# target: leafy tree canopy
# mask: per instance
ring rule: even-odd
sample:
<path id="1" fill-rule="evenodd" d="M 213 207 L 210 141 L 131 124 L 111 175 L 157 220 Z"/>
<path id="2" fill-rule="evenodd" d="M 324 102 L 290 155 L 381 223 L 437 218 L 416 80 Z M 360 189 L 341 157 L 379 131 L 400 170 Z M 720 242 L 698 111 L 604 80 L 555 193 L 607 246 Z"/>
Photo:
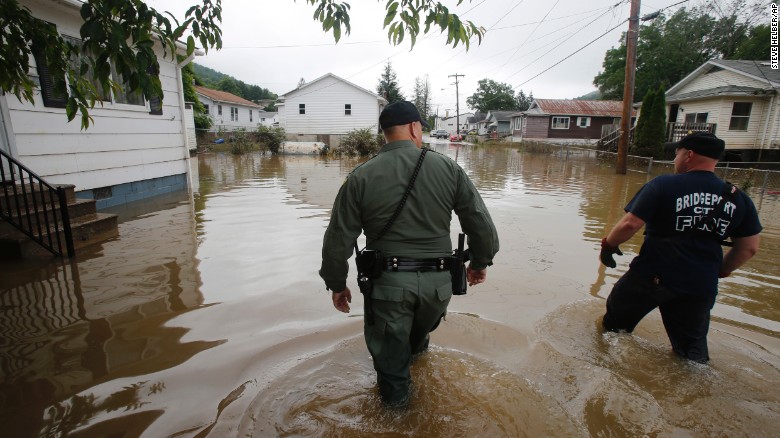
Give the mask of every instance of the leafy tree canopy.
<path id="1" fill-rule="evenodd" d="M 513 87 L 509 84 L 497 82 L 491 79 L 483 79 L 478 82 L 477 91 L 465 101 L 470 108 L 480 112 L 486 113 L 491 110 L 519 110 L 519 104 L 515 96 Z"/>
<path id="2" fill-rule="evenodd" d="M 70 42 L 60 35 L 54 25 L 33 16 L 30 10 L 15 0 L 1 0 L 0 5 L 0 90 L 13 94 L 21 101 L 33 102 L 33 90 L 37 85 L 29 76 L 31 56 L 45 64 L 54 77 L 65 78 L 54 83 L 57 94 L 66 96 L 66 114 L 69 121 L 80 113 L 82 129 L 86 129 L 93 121 L 88 111 L 104 98 L 104 90 L 124 88 L 125 92 L 141 92 L 147 100 L 163 98 L 163 91 L 158 77 L 159 63 L 153 48 L 157 42 L 162 45 L 165 56 L 175 60 L 178 41 L 184 43 L 187 57 L 193 53 L 197 43 L 204 51 L 221 49 L 222 0 L 201 0 L 187 8 L 181 23 L 168 13 L 161 13 L 145 4 L 142 0 L 85 0 L 81 8 L 81 16 L 84 21 L 80 29 L 81 43 Z M 383 25 L 388 32 L 388 40 L 397 46 L 408 36 L 413 47 L 420 32 L 428 33 L 433 27 L 447 33 L 447 45 L 456 46 L 461 43 L 468 47 L 473 36 L 481 42 L 485 30 L 468 21 L 464 22 L 439 2 L 431 0 L 399 0 L 386 2 L 387 13 Z M 315 8 L 314 20 L 320 22 L 325 32 L 331 32 L 338 43 L 343 33 L 350 34 L 349 4 L 335 0 L 305 0 Z"/>
<path id="3" fill-rule="evenodd" d="M 662 86 L 669 88 L 709 59 L 720 57 L 727 59 L 738 59 L 748 53 L 756 54 L 748 48 L 763 43 L 760 28 L 753 31 L 757 17 L 757 2 L 748 5 L 747 0 L 711 1 L 702 7 L 689 9 L 681 8 L 668 18 L 662 14 L 650 23 L 640 26 L 637 48 L 637 61 L 634 96 L 636 101 L 642 98 L 648 90 Z M 626 46 L 623 42 L 619 46 L 606 52 L 602 66 L 603 70 L 594 78 L 594 84 L 598 87 L 603 99 L 622 99 L 625 80 Z M 621 41 L 626 41 L 623 34 Z"/>
<path id="4" fill-rule="evenodd" d="M 430 84 L 427 75 L 423 78 L 417 77 L 415 78 L 412 101 L 415 105 L 423 118 L 423 119 L 428 120 L 431 116 L 431 101 Z"/>

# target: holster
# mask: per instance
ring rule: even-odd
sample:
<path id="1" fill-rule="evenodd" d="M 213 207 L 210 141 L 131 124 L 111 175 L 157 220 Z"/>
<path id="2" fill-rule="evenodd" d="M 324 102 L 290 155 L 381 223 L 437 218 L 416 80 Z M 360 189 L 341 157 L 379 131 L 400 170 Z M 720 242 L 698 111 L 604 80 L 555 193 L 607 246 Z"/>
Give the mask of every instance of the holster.
<path id="1" fill-rule="evenodd" d="M 380 277 L 383 269 L 383 256 L 381 251 L 377 250 L 364 249 L 358 252 L 356 258 L 356 265 L 358 272 L 358 284 L 360 291 L 364 297 L 364 309 L 365 321 L 367 325 L 372 325 L 374 321 L 372 306 L 372 294 L 374 285 L 373 280 Z"/>
<path id="2" fill-rule="evenodd" d="M 467 279 L 467 270 L 465 264 L 470 258 L 470 252 L 468 249 L 464 249 L 465 239 L 465 234 L 459 233 L 458 248 L 453 251 L 453 259 L 450 268 L 453 295 L 465 295 L 466 293 L 468 284 Z"/>

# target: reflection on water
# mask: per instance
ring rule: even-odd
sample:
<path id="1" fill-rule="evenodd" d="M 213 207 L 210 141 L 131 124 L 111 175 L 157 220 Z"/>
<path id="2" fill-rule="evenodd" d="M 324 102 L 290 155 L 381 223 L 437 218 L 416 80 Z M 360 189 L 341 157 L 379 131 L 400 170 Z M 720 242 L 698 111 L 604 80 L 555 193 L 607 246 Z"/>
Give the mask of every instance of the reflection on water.
<path id="1" fill-rule="evenodd" d="M 485 199 L 501 236 L 501 249 L 485 283 L 452 301 L 447 321 L 432 335 L 432 348 L 414 363 L 415 393 L 410 411 L 385 411 L 377 401 L 369 355 L 362 341 L 362 298 L 357 294 L 348 317 L 333 310 L 318 274 L 322 235 L 339 185 L 360 160 L 302 156 L 208 154 L 192 158 L 193 190 L 113 209 L 120 215 L 120 237 L 91 249 L 71 263 L 6 263 L 0 266 L 0 425 L 11 436 L 65 435 L 82 436 L 545 436 L 726 435 L 771 436 L 780 434 L 780 381 L 780 210 L 779 196 L 752 192 L 765 227 L 760 254 L 721 284 L 710 337 L 712 364 L 704 367 L 679 361 L 672 356 L 657 311 L 640 323 L 634 335 L 601 335 L 597 326 L 607 294 L 641 244 L 641 235 L 624 244 L 617 270 L 598 264 L 598 242 L 623 214 L 622 207 L 651 176 L 637 171 L 615 176 L 611 164 L 576 155 L 529 153 L 514 148 L 433 144 L 436 151 L 452 157 L 468 172 Z"/>

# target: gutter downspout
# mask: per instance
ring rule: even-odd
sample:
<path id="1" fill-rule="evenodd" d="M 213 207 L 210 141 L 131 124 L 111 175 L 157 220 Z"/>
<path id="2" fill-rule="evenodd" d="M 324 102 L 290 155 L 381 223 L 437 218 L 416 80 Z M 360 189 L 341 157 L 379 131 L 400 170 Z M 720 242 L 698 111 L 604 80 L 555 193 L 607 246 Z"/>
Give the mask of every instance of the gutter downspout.
<path id="1" fill-rule="evenodd" d="M 769 122 L 771 118 L 774 107 L 775 94 L 773 95 L 770 100 L 769 104 L 769 108 L 765 123 L 764 129 L 762 135 L 759 149 L 758 158 L 759 163 L 761 160 L 762 152 L 765 146 L 766 137 L 769 127 Z"/>

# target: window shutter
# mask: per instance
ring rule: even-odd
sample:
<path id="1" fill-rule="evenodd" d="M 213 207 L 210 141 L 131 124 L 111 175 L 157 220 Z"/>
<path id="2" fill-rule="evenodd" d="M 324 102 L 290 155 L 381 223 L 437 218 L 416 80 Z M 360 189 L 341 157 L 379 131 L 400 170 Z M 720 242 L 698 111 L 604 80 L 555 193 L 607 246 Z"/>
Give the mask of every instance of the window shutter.
<path id="1" fill-rule="evenodd" d="M 67 95 L 65 92 L 65 85 L 64 72 L 62 77 L 53 77 L 50 71 L 45 56 L 41 50 L 33 48 L 33 54 L 36 64 L 39 77 L 41 95 L 45 107 L 65 108 L 67 103 Z"/>

